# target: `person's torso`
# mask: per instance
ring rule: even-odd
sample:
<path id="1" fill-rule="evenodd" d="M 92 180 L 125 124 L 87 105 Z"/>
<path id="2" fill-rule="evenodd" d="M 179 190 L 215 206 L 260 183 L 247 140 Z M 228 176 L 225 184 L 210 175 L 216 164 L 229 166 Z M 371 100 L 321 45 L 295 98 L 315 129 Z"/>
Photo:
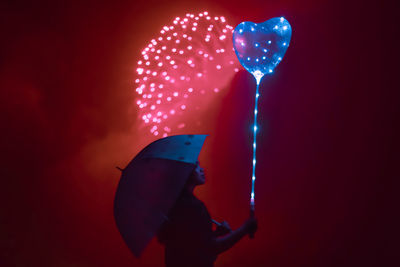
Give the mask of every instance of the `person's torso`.
<path id="1" fill-rule="evenodd" d="M 203 203 L 191 194 L 182 194 L 169 214 L 169 220 L 162 228 L 162 233 L 165 245 L 165 259 L 167 267 L 190 266 L 197 267 L 211 267 L 216 258 L 213 247 L 214 237 L 211 219 L 207 209 Z"/>

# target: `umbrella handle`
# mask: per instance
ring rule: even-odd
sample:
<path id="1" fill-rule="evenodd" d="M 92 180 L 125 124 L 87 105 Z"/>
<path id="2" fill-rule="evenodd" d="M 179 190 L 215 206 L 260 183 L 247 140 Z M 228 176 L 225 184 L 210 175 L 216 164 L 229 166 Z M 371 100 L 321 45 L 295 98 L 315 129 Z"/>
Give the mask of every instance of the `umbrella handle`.
<path id="1" fill-rule="evenodd" d="M 218 226 L 219 226 L 223 225 L 217 221 L 213 219 L 211 219 L 212 222 Z"/>
<path id="2" fill-rule="evenodd" d="M 250 217 L 253 218 L 255 217 L 255 211 L 254 204 L 253 204 L 251 205 L 250 206 Z M 250 233 L 249 236 L 252 240 L 254 237 L 254 233 Z"/>
<path id="3" fill-rule="evenodd" d="M 118 166 L 116 166 L 116 170 L 117 169 L 122 172 L 125 170 L 123 169 Z"/>

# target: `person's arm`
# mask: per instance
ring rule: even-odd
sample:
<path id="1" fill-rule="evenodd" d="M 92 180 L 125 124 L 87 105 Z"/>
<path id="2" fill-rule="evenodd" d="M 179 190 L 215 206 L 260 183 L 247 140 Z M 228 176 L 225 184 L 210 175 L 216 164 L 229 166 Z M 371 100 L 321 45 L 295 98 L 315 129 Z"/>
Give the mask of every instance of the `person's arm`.
<path id="1" fill-rule="evenodd" d="M 220 223 L 214 220 L 212 220 L 217 226 L 216 230 L 214 232 L 214 236 L 217 237 L 224 236 L 232 232 L 232 229 L 230 227 L 228 222 L 224 221 L 223 221 Z"/>
<path id="2" fill-rule="evenodd" d="M 257 229 L 257 223 L 256 219 L 251 217 L 245 222 L 242 226 L 226 235 L 215 239 L 215 251 L 218 255 L 219 254 L 229 249 L 244 237 L 245 235 L 250 234 L 254 234 Z"/>

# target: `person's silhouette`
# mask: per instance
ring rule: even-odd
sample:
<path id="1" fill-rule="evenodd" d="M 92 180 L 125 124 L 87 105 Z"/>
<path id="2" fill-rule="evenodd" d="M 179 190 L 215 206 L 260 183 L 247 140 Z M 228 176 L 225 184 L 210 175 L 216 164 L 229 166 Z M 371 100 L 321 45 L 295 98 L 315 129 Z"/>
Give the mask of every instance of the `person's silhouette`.
<path id="1" fill-rule="evenodd" d="M 190 176 L 180 196 L 168 215 L 168 221 L 165 222 L 158 233 L 158 238 L 161 243 L 165 245 L 165 261 L 166 267 L 210 267 L 214 266 L 214 262 L 219 254 L 229 249 L 246 235 L 254 235 L 257 229 L 257 222 L 255 218 L 251 217 L 244 222 L 242 226 L 232 232 L 228 223 L 224 222 L 220 224 L 214 232 L 212 229 L 212 220 L 205 205 L 193 195 L 193 191 L 196 186 L 204 184 L 205 180 L 204 170 L 197 164 Z"/>

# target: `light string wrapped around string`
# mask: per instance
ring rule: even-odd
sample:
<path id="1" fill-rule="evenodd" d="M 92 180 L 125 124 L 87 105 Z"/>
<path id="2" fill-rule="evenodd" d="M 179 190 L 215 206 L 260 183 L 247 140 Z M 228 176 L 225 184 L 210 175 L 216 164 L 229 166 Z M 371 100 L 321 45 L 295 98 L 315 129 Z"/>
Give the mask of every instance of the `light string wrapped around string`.
<path id="1" fill-rule="evenodd" d="M 255 171 L 256 165 L 256 146 L 257 148 L 256 136 L 258 128 L 257 122 L 259 91 L 259 86 L 262 79 L 265 75 L 273 73 L 274 69 L 281 61 L 289 45 L 292 31 L 289 23 L 284 17 L 268 19 L 262 23 L 244 22 L 240 23 L 234 30 L 233 35 L 233 47 L 241 65 L 254 76 L 257 84 L 255 98 L 253 133 L 253 149 L 252 172 L 252 182 L 250 200 L 251 211 L 254 212 L 255 198 L 255 185 L 256 175 Z"/>

